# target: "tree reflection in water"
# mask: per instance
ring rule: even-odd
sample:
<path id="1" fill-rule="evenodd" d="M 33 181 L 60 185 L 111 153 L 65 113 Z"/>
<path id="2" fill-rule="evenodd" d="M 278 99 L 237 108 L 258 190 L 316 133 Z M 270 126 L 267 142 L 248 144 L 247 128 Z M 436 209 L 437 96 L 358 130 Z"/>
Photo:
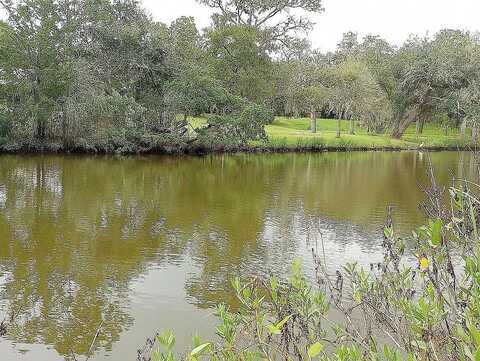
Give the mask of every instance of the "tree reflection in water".
<path id="1" fill-rule="evenodd" d="M 386 205 L 394 204 L 399 228 L 408 230 L 422 221 L 416 205 L 423 199 L 417 185 L 425 180 L 426 159 L 417 153 L 359 153 L 213 156 L 203 158 L 48 156 L 2 156 L 0 168 L 0 297 L 3 311 L 15 317 L 7 336 L 13 342 L 52 346 L 59 355 L 87 355 L 95 331 L 102 322 L 95 349 L 109 351 L 135 320 L 131 309 L 132 281 L 141 282 L 141 277 L 160 265 L 178 266 L 185 263 L 192 264 L 183 286 L 189 302 L 203 309 L 222 300 L 231 300 L 230 279 L 237 274 L 265 274 L 270 271 L 284 274 L 295 255 L 308 255 L 309 224 L 313 221 L 320 224 L 332 269 L 350 259 L 374 257 L 378 254 L 378 231 L 384 220 Z M 470 172 L 470 154 L 436 153 L 431 155 L 441 183 L 449 179 L 449 170 Z M 152 312 L 158 309 L 158 300 L 150 300 Z M 459 158 L 468 166 L 458 167 Z M 164 280 L 167 294 L 170 280 Z M 188 323 L 186 314 L 179 322 Z M 170 299 L 172 305 L 179 300 Z"/>

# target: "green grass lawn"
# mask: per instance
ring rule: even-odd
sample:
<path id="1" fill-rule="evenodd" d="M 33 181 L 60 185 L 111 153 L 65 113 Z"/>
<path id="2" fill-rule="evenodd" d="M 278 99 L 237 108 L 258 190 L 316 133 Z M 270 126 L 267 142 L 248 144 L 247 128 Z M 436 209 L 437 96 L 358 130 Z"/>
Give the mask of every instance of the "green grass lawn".
<path id="1" fill-rule="evenodd" d="M 377 148 L 381 147 L 398 148 L 403 148 L 414 147 L 415 144 L 382 136 L 367 134 L 365 130 L 356 126 L 356 135 L 348 135 L 350 125 L 348 121 L 341 121 L 341 137 L 336 139 L 336 120 L 330 119 L 317 119 L 317 133 L 310 133 L 310 120 L 307 118 L 291 119 L 279 117 L 270 125 L 266 126 L 266 131 L 269 137 L 269 141 L 273 146 L 278 145 L 291 146 L 322 146 L 335 148 L 356 147 Z"/>
<path id="2" fill-rule="evenodd" d="M 447 133 L 437 125 L 433 124 L 426 124 L 422 134 L 417 136 L 414 123 L 409 127 L 401 139 L 394 139 L 388 135 L 378 135 L 369 133 L 363 128 L 356 124 L 355 129 L 356 135 L 348 135 L 350 127 L 349 121 L 342 120 L 341 125 L 341 137 L 336 139 L 336 120 L 332 119 L 317 119 L 317 133 L 310 133 L 310 118 L 291 118 L 277 117 L 271 125 L 266 126 L 266 130 L 269 137 L 269 142 L 273 145 L 290 147 L 301 146 L 322 146 L 328 148 L 369 148 L 373 149 L 377 148 L 408 149 L 417 148 L 421 145 L 424 147 L 444 147 L 465 146 L 465 141 L 461 139 L 458 130 L 454 129 L 449 129 Z"/>
<path id="3" fill-rule="evenodd" d="M 462 140 L 461 136 L 458 129 L 448 129 L 447 132 L 439 126 L 435 124 L 425 124 L 422 134 L 417 135 L 415 129 L 415 125 L 410 126 L 403 135 L 402 139 L 411 142 L 419 144 L 424 144 L 428 146 L 453 146 L 458 144 L 465 145 L 465 140 Z"/>
<path id="4" fill-rule="evenodd" d="M 266 146 L 273 148 L 331 148 L 346 149 L 351 148 L 386 149 L 414 149 L 420 147 L 445 147 L 466 146 L 465 141 L 461 139 L 458 130 L 450 128 L 445 136 L 445 130 L 434 124 L 426 124 L 422 134 L 417 136 L 415 130 L 415 123 L 409 127 L 401 139 L 394 139 L 388 135 L 379 135 L 367 133 L 365 129 L 356 124 L 355 129 L 356 135 L 348 135 L 350 126 L 349 121 L 343 120 L 341 124 L 341 137 L 336 139 L 336 119 L 317 119 L 317 133 L 310 133 L 310 118 L 293 118 L 277 117 L 273 123 L 265 127 L 269 139 Z M 191 117 L 190 122 L 194 128 L 201 126 L 206 123 L 206 119 L 201 117 Z M 265 143 L 256 142 L 252 146 L 265 146 Z"/>

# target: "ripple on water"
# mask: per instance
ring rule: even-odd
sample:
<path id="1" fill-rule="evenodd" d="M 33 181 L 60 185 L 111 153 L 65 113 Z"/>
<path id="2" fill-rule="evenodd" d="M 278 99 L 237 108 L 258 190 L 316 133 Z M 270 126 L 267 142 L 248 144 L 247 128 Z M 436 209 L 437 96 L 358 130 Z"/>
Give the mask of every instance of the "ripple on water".
<path id="1" fill-rule="evenodd" d="M 194 328 L 207 335 L 213 334 L 212 305 L 223 301 L 236 305 L 229 281 L 235 276 L 276 274 L 286 277 L 293 259 L 301 256 L 307 273 L 313 272 L 311 249 L 325 250 L 325 260 L 331 273 L 349 261 L 366 266 L 381 259 L 381 228 L 385 221 L 387 205 L 394 205 L 395 228 L 404 235 L 424 220 L 417 207 L 423 197 L 418 185 L 425 181 L 426 157 L 416 152 L 382 153 L 359 153 L 242 155 L 174 158 L 169 157 L 1 156 L 0 169 L 0 306 L 18 305 L 20 324 L 0 346 L 1 361 L 25 360 L 30 361 L 62 359 L 71 352 L 84 356 L 101 319 L 105 320 L 93 360 L 118 359 L 135 359 L 135 351 L 156 329 L 174 328 L 178 335 L 180 345 L 189 343 Z M 469 153 L 442 152 L 430 155 L 440 184 L 448 184 L 450 170 L 460 171 L 459 164 L 465 165 L 467 174 L 473 174 Z"/>

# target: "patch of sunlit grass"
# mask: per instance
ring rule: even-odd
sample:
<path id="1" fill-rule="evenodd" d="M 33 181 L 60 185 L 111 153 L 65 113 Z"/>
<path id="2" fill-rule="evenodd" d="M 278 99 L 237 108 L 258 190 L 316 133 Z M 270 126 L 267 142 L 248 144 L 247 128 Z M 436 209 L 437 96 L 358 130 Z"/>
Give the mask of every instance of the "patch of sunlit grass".
<path id="1" fill-rule="evenodd" d="M 274 122 L 265 128 L 269 139 L 267 142 L 255 142 L 251 145 L 258 147 L 279 148 L 336 149 L 352 149 L 356 148 L 373 149 L 412 149 L 417 148 L 421 145 L 425 147 L 445 147 L 466 146 L 469 139 L 462 139 L 457 129 L 450 129 L 446 132 L 437 124 L 425 124 L 422 135 L 415 135 L 415 123 L 409 127 L 401 139 L 393 139 L 388 134 L 382 135 L 367 132 L 359 122 L 355 122 L 355 135 L 348 134 L 350 127 L 350 121 L 341 120 L 341 138 L 336 138 L 337 121 L 333 119 L 317 119 L 317 133 L 310 132 L 310 118 L 298 118 L 276 117 Z M 207 121 L 205 117 L 187 117 L 192 129 L 204 126 Z"/>

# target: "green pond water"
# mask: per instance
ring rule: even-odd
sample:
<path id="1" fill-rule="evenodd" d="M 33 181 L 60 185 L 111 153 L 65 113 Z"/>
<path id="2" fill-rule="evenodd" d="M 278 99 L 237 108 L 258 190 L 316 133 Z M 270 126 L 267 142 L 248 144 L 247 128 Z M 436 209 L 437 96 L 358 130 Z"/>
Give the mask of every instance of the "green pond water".
<path id="1" fill-rule="evenodd" d="M 90 360 L 136 360 L 136 351 L 154 331 L 168 328 L 176 331 L 178 348 L 184 347 L 196 332 L 210 338 L 214 333 L 215 318 L 210 307 L 220 301 L 232 302 L 230 279 L 237 275 L 278 273 L 285 276 L 294 257 L 303 257 L 306 271 L 310 269 L 312 240 L 321 237 L 325 245 L 328 267 L 334 271 L 350 260 L 366 264 L 381 260 L 381 228 L 385 221 L 387 205 L 393 205 L 397 231 L 406 234 L 424 221 L 417 205 L 424 199 L 419 186 L 427 183 L 426 168 L 430 157 L 441 184 L 448 184 L 452 174 L 462 173 L 471 176 L 476 170 L 470 153 L 442 152 L 429 154 L 414 152 L 358 152 L 351 153 L 245 155 L 218 155 L 199 158 L 191 157 L 141 156 L 132 157 L 82 156 L 0 156 L 0 319 L 13 317 L 14 321 L 6 337 L 0 339 L 0 360 L 53 361 L 67 359 L 85 359 L 97 329 L 102 325 Z"/>

